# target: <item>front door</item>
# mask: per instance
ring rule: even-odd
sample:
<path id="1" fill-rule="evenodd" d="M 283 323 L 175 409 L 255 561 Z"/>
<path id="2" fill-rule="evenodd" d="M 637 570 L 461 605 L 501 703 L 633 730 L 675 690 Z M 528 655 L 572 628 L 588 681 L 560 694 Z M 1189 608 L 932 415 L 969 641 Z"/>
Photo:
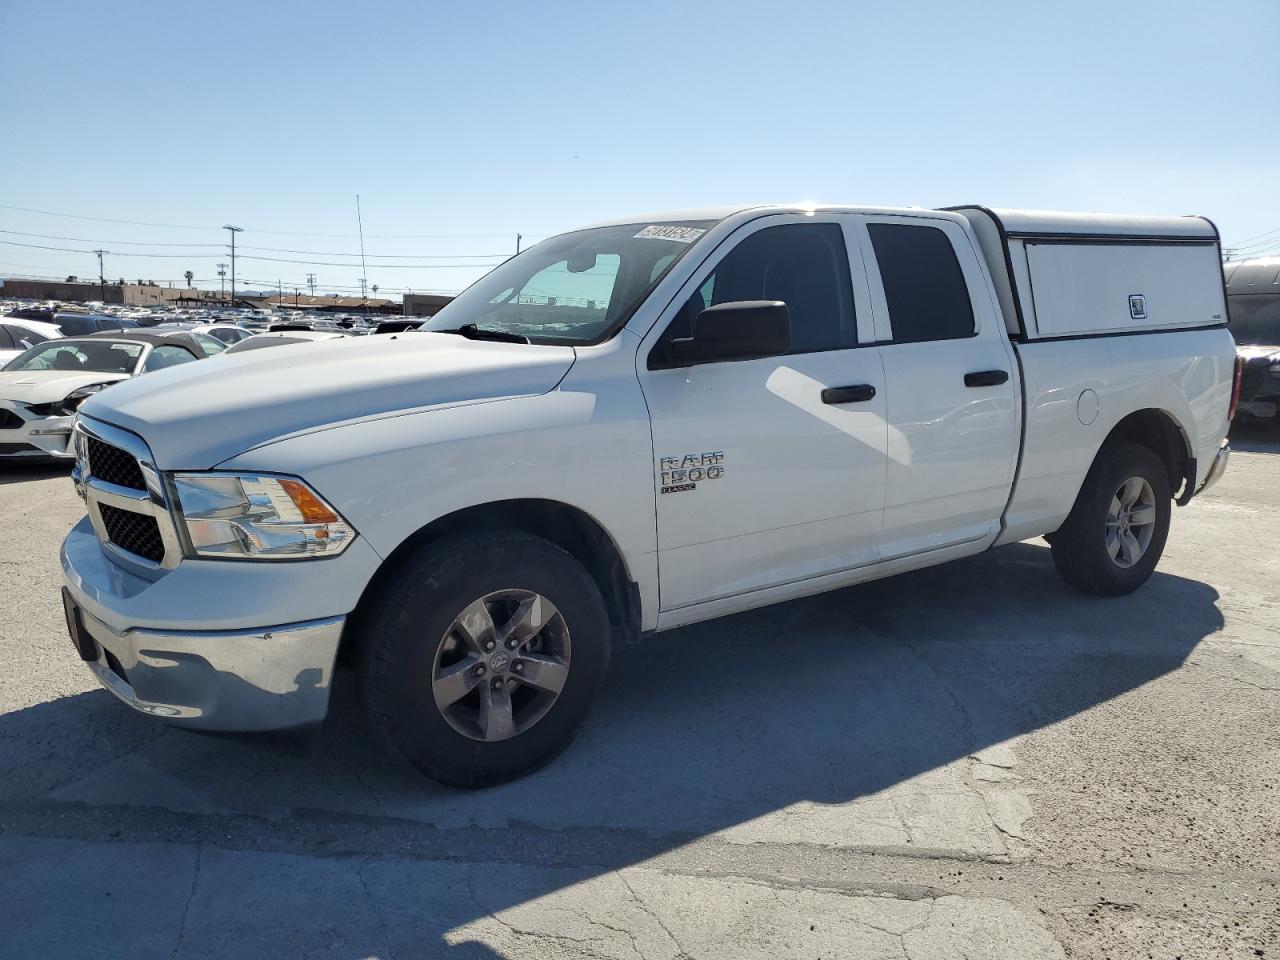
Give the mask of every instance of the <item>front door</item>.
<path id="1" fill-rule="evenodd" d="M 781 215 L 750 222 L 731 238 L 728 252 L 699 269 L 641 347 L 639 371 L 652 422 L 661 598 L 663 612 L 736 596 L 874 562 L 885 493 L 885 395 L 880 358 L 875 346 L 860 251 L 855 240 L 852 272 L 844 217 Z M 673 338 L 689 336 L 695 315 L 710 305 L 745 300 L 782 300 L 790 311 L 792 349 L 786 356 L 673 367 L 664 347 Z"/>

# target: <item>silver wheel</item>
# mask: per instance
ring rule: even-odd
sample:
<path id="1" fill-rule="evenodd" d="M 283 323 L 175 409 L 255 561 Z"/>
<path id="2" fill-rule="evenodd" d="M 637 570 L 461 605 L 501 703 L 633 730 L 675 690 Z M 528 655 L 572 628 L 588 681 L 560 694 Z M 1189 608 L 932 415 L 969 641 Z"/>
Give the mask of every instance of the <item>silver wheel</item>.
<path id="1" fill-rule="evenodd" d="M 1151 484 L 1143 477 L 1131 477 L 1122 484 L 1111 499 L 1106 518 L 1106 546 L 1112 561 L 1121 568 L 1129 568 L 1139 562 L 1150 546 L 1156 527 L 1157 512 L 1155 495 Z"/>
<path id="2" fill-rule="evenodd" d="M 432 693 L 437 708 L 453 729 L 470 739 L 493 742 L 508 739 L 526 731 L 543 718 L 558 698 L 568 677 L 571 651 L 569 630 L 559 610 L 545 597 L 532 591 L 514 589 L 491 592 L 468 605 L 453 621 L 439 642 L 433 668 Z"/>

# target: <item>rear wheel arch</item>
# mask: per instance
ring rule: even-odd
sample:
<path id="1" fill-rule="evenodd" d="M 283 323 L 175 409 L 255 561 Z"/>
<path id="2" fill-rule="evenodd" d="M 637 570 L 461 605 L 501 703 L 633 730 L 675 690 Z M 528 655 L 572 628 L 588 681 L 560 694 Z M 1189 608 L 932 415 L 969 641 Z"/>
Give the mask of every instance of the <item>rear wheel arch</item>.
<path id="1" fill-rule="evenodd" d="M 516 499 L 472 505 L 437 518 L 406 537 L 384 561 L 365 589 L 346 629 L 338 661 L 345 666 L 355 661 L 354 643 L 347 640 L 359 635 L 360 630 L 352 628 L 377 593 L 378 586 L 402 567 L 407 559 L 428 543 L 459 534 L 516 531 L 539 537 L 565 550 L 587 570 L 603 596 L 611 625 L 623 640 L 633 640 L 639 637 L 641 617 L 639 591 L 628 570 L 625 559 L 613 538 L 595 518 L 579 508 L 557 501 L 542 499 Z"/>
<path id="2" fill-rule="evenodd" d="M 1103 449 L 1122 443 L 1134 443 L 1151 449 L 1165 465 L 1169 476 L 1169 488 L 1175 494 L 1184 483 L 1194 485 L 1196 477 L 1189 475 L 1194 456 L 1186 431 L 1176 418 L 1167 411 L 1155 408 L 1147 408 L 1130 413 L 1119 421 L 1111 430 L 1095 456 L 1095 461 Z"/>

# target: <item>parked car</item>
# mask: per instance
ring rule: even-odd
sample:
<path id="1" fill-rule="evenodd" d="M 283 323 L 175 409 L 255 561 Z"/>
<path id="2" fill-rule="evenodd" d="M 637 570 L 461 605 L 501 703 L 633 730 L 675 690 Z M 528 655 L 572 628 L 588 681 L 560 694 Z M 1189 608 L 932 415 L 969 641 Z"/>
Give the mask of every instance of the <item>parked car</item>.
<path id="1" fill-rule="evenodd" d="M 226 349 L 228 354 L 237 354 L 260 349 L 299 343 L 339 339 L 346 339 L 347 335 L 339 332 L 315 331 L 307 329 L 289 330 L 260 333 Z"/>
<path id="2" fill-rule="evenodd" d="M 149 328 L 157 331 L 180 330 L 213 338 L 228 347 L 254 336 L 253 332 L 235 324 L 223 322 L 219 323 L 187 322 L 166 322 Z"/>
<path id="3" fill-rule="evenodd" d="M 74 338 L 50 339 L 17 355 L 0 372 L 0 461 L 17 460 L 70 459 L 74 455 L 68 446 L 73 418 L 80 404 L 87 398 L 121 380 L 208 356 L 209 345 L 184 332 L 165 334 L 129 331 Z M 217 353 L 223 346 L 212 340 Z"/>
<path id="4" fill-rule="evenodd" d="M 54 314 L 51 322 L 58 326 L 64 336 L 68 337 L 89 335 L 100 332 L 128 330 L 138 328 L 139 324 L 134 320 L 110 315 L 72 312 L 59 312 Z"/>
<path id="5" fill-rule="evenodd" d="M 380 322 L 373 328 L 372 333 L 378 335 L 404 332 L 417 329 L 424 323 L 426 318 L 418 318 L 390 320 Z"/>
<path id="6" fill-rule="evenodd" d="M 0 317 L 0 369 L 12 359 L 31 347 L 51 339 L 62 337 L 61 329 L 53 324 L 13 317 Z"/>
<path id="7" fill-rule="evenodd" d="M 1230 327 L 1242 365 L 1239 411 L 1240 418 L 1280 420 L 1280 256 L 1230 262 L 1225 267 L 1227 300 L 1230 313 Z"/>
<path id="8" fill-rule="evenodd" d="M 1174 499 L 1184 505 L 1223 473 L 1234 370 L 1215 228 L 1206 220 L 1003 211 L 763 206 L 625 219 L 549 238 L 503 263 L 441 310 L 419 335 L 294 345 L 286 367 L 236 356 L 117 386 L 85 402 L 76 423 L 77 481 L 89 511 L 63 544 L 68 623 L 79 654 L 104 685 L 132 708 L 191 727 L 235 732 L 315 724 L 326 715 L 335 664 L 353 665 L 376 736 L 429 777 L 473 787 L 516 777 L 556 755 L 580 724 L 602 680 L 614 642 L 1047 536 L 1056 568 L 1070 584 L 1093 595 L 1127 594 L 1148 580 L 1164 548 Z"/>

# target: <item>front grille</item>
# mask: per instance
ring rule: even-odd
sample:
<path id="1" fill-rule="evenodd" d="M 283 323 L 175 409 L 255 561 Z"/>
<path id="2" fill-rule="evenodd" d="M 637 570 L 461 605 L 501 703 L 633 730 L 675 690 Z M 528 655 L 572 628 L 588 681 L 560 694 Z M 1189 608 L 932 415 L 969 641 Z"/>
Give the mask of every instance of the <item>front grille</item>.
<path id="1" fill-rule="evenodd" d="M 136 513 L 100 503 L 98 507 L 109 541 L 122 549 L 145 559 L 158 563 L 164 559 L 165 548 L 156 518 L 150 515 Z"/>
<path id="2" fill-rule="evenodd" d="M 106 482 L 131 489 L 142 491 L 146 491 L 146 484 L 137 461 L 131 454 L 119 448 L 106 443 L 92 436 L 87 436 L 89 471 L 91 475 Z"/>
<path id="3" fill-rule="evenodd" d="M 10 409 L 0 409 L 0 429 L 16 429 L 22 427 L 24 423 L 23 419 Z"/>

